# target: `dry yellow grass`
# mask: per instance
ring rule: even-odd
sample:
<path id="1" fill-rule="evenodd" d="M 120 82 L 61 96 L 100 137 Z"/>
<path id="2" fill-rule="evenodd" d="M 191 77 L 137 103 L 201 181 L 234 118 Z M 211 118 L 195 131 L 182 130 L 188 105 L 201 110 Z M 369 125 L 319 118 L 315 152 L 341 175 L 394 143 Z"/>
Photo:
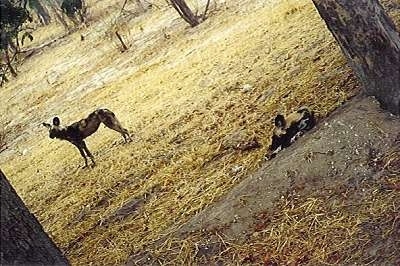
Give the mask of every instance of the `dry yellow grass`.
<path id="1" fill-rule="evenodd" d="M 105 40 L 112 16 L 103 18 L 30 59 L 20 68 L 21 74 L 1 91 L 1 123 L 10 128 L 19 127 L 23 135 L 1 159 L 2 167 L 16 189 L 60 248 L 65 252 L 73 265 L 109 265 L 125 262 L 130 254 L 143 250 L 150 244 L 177 228 L 189 218 L 216 200 L 261 163 L 271 135 L 271 119 L 278 112 L 289 112 L 302 105 L 309 105 L 322 118 L 358 91 L 357 85 L 339 50 L 309 1 L 299 0 L 262 2 L 250 1 L 246 10 L 232 0 L 220 6 L 211 18 L 195 29 L 188 29 L 171 10 L 154 10 L 128 23 L 131 28 L 122 34 L 132 48 L 121 55 L 116 44 Z M 133 134 L 134 142 L 126 145 L 114 144 L 120 135 L 102 128 L 86 142 L 98 161 L 96 168 L 83 170 L 76 167 L 83 164 L 79 154 L 71 144 L 50 140 L 45 129 L 38 126 L 40 122 L 57 114 L 64 123 L 75 121 L 100 106 L 105 106 L 116 113 L 120 120 Z M 241 151 L 233 148 L 236 144 L 245 143 L 256 138 L 263 148 Z M 124 215 L 117 211 L 131 202 L 131 214 Z M 87 37 L 82 43 L 79 37 L 82 32 Z M 27 150 L 23 156 L 14 151 Z M 233 171 L 238 166 L 243 167 L 241 172 Z M 170 39 L 164 39 L 165 28 Z M 101 12 L 93 8 L 93 16 Z M 103 1 L 96 8 L 102 9 Z"/>
<path id="2" fill-rule="evenodd" d="M 255 223 L 252 229 L 250 238 L 242 242 L 228 238 L 221 234 L 221 227 L 201 232 L 196 232 L 182 239 L 166 238 L 161 245 L 152 247 L 151 253 L 138 257 L 137 264 L 143 263 L 143 259 L 149 258 L 153 261 L 159 260 L 164 265 L 195 265 L 199 264 L 248 265 L 351 265 L 359 264 L 364 265 L 398 264 L 400 257 L 398 253 L 400 232 L 399 212 L 400 208 L 400 146 L 394 143 L 390 151 L 371 161 L 379 175 L 363 180 L 358 188 L 350 188 L 344 179 L 331 183 L 327 186 L 310 188 L 305 194 L 302 190 L 296 192 L 292 191 L 287 195 L 282 197 L 272 209 L 261 213 L 255 217 Z"/>

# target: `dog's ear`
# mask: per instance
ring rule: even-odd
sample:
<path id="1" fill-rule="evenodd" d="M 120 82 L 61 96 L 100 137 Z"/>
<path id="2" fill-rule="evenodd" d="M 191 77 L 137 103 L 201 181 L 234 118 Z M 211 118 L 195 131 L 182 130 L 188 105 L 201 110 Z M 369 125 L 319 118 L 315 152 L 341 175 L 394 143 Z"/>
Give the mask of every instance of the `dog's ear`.
<path id="1" fill-rule="evenodd" d="M 53 125 L 55 126 L 59 126 L 60 124 L 60 119 L 58 117 L 54 117 L 53 120 Z"/>
<path id="2" fill-rule="evenodd" d="M 51 129 L 52 126 L 48 123 L 43 122 L 42 125 L 49 129 Z"/>
<path id="3" fill-rule="evenodd" d="M 275 117 L 274 122 L 275 126 L 279 128 L 284 128 L 286 123 L 284 116 L 280 114 L 279 114 Z"/>

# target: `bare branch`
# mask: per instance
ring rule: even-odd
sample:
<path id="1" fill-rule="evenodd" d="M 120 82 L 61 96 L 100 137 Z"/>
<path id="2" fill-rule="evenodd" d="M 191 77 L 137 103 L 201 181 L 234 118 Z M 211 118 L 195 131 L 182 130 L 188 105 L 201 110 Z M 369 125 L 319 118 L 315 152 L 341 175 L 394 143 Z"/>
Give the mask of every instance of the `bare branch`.
<path id="1" fill-rule="evenodd" d="M 115 31 L 115 33 L 121 44 L 123 48 L 122 51 L 123 52 L 127 50 L 128 50 L 128 48 L 124 42 L 121 36 L 118 32 L 119 31 Z"/>
<path id="2" fill-rule="evenodd" d="M 210 0 L 208 0 L 203 14 L 202 16 L 203 22 L 206 18 L 206 15 L 209 8 L 210 2 Z"/>

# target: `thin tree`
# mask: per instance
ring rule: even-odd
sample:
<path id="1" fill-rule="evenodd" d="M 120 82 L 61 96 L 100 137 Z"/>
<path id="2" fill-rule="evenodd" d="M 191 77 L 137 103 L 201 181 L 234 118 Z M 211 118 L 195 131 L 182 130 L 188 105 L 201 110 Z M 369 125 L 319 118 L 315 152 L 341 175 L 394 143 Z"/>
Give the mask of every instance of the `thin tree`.
<path id="1" fill-rule="evenodd" d="M 9 71 L 14 76 L 18 75 L 12 64 L 20 49 L 20 43 L 23 43 L 24 39 L 27 37 L 32 40 L 32 36 L 29 31 L 22 25 L 27 21 L 32 21 L 26 8 L 26 2 L 15 0 L 1 0 L 0 3 L 0 59 L 0 85 L 2 85 L 4 81 L 7 81 L 7 72 Z"/>
<path id="2" fill-rule="evenodd" d="M 200 23 L 199 19 L 192 11 L 189 7 L 184 0 L 170 0 L 170 2 L 172 6 L 178 13 L 191 27 L 195 27 L 196 26 Z"/>
<path id="3" fill-rule="evenodd" d="M 0 171 L 1 211 L 0 223 L 1 222 L 0 230 L 1 232 L 0 239 L 0 265 L 68 265 L 69 263 L 43 229 L 37 220 L 29 211 L 23 202 L 12 187 L 1 170 Z"/>
<path id="4" fill-rule="evenodd" d="M 393 22 L 386 13 L 378 0 L 312 0 L 315 6 L 331 32 L 339 44 L 350 65 L 362 83 L 366 94 L 375 96 L 384 108 L 395 114 L 400 114 L 400 37 Z"/>
<path id="5" fill-rule="evenodd" d="M 185 0 L 169 0 L 169 2 L 172 6 L 185 21 L 192 27 L 194 27 L 198 25 L 203 21 L 206 19 L 206 15 L 209 7 L 210 1 L 210 0 L 207 1 L 205 9 L 202 15 L 198 15 L 193 13 L 193 12 L 187 4 Z"/>

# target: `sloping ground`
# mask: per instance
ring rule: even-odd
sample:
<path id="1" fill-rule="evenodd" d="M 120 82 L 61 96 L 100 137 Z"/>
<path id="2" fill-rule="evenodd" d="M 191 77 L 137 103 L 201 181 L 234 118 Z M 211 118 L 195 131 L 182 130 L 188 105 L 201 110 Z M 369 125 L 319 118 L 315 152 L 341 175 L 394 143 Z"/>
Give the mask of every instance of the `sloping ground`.
<path id="1" fill-rule="evenodd" d="M 287 112 L 307 104 L 322 118 L 358 92 L 357 84 L 343 57 L 309 1 L 249 1 L 220 1 L 209 20 L 194 29 L 187 28 L 172 9 L 155 8 L 137 18 L 124 21 L 125 29 L 121 33 L 130 47 L 128 51 L 120 53 L 117 42 L 110 40 L 109 29 L 114 26 L 114 18 L 119 11 L 117 2 L 99 1 L 93 3 L 91 24 L 29 59 L 19 69 L 22 73 L 1 92 L 0 121 L 7 133 L 8 150 L 1 153 L 0 164 L 18 192 L 58 245 L 65 252 L 72 264 L 113 264 L 125 262 L 131 254 L 136 254 L 178 228 L 194 215 L 218 199 L 261 164 L 271 135 L 271 120 L 278 111 Z M 69 143 L 48 139 L 46 130 L 39 124 L 55 115 L 60 115 L 62 123 L 70 123 L 85 116 L 94 109 L 103 106 L 113 110 L 123 124 L 131 131 L 135 142 L 120 146 L 117 133 L 102 129 L 87 141 L 99 164 L 93 169 L 79 169 L 83 162 L 78 153 Z M 48 29 L 53 34 L 58 29 Z"/>
<path id="2" fill-rule="evenodd" d="M 243 181 L 218 202 L 194 217 L 180 229 L 178 234 L 162 241 L 155 246 L 153 252 L 148 251 L 137 254 L 131 258 L 131 264 L 161 264 L 165 263 L 190 265 L 197 264 L 255 264 L 278 265 L 299 264 L 322 265 L 331 264 L 352 264 L 397 265 L 400 261 L 400 255 L 398 251 L 400 247 L 400 119 L 381 111 L 376 102 L 365 98 L 359 98 L 348 103 L 293 145 L 280 153 L 277 157 Z M 162 248 L 168 244 L 169 249 Z"/>

